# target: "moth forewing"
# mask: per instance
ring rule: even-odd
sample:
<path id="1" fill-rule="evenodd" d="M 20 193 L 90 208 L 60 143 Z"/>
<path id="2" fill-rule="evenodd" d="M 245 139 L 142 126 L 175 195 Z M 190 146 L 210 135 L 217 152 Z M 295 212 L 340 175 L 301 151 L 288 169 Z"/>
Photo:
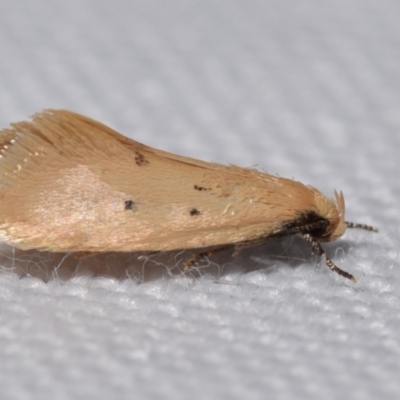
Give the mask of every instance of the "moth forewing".
<path id="1" fill-rule="evenodd" d="M 149 251 L 171 250 L 257 243 L 294 234 L 302 235 L 314 249 L 319 249 L 315 242 L 335 240 L 342 235 L 347 227 L 373 228 L 344 222 L 344 197 L 335 193 L 336 202 L 325 197 L 317 190 L 294 180 L 278 177 L 252 169 L 228 166 L 191 159 L 148 147 L 123 136 L 103 124 L 72 112 L 60 110 L 48 110 L 33 116 L 32 121 L 13 124 L 11 129 L 4 129 L 0 135 L 0 240 L 23 249 L 36 249 L 60 252 Z"/>

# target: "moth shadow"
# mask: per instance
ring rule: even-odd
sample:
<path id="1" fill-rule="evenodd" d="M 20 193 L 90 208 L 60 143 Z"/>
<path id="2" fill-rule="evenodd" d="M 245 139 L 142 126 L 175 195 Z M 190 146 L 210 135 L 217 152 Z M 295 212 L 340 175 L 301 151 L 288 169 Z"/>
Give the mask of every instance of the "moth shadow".
<path id="1" fill-rule="evenodd" d="M 306 264 L 314 264 L 322 262 L 322 258 L 313 254 L 309 245 L 301 238 L 295 236 L 281 240 L 267 243 L 247 248 L 240 253 L 240 264 L 244 272 L 247 273 L 255 271 L 264 270 L 269 273 L 282 268 L 288 267 L 294 269 Z M 351 249 L 354 247 L 354 243 L 347 241 L 338 241 L 331 243 L 322 243 L 322 246 L 328 258 L 333 260 L 343 258 L 350 253 Z M 357 241 L 357 245 L 361 244 Z"/>
<path id="2" fill-rule="evenodd" d="M 139 252 L 133 253 L 114 252 L 94 253 L 82 257 L 77 253 L 62 253 L 33 250 L 21 250 L 1 243 L 0 252 L 0 265 L 3 271 L 11 271 L 20 277 L 31 276 L 46 281 L 53 279 L 69 280 L 77 276 L 108 277 L 118 279 L 133 279 L 141 282 L 160 278 L 178 273 L 172 252 L 148 253 Z"/>
<path id="3" fill-rule="evenodd" d="M 295 237 L 285 239 L 247 247 L 234 254 L 234 250 L 228 250 L 205 258 L 196 263 L 188 272 L 184 272 L 184 266 L 186 262 L 204 249 L 198 249 L 150 253 L 120 253 L 116 252 L 104 253 L 96 253 L 87 257 L 79 258 L 76 253 L 57 253 L 33 250 L 20 250 L 4 244 L 0 248 L 0 265 L 3 270 L 11 271 L 21 277 L 30 276 L 46 281 L 57 278 L 63 280 L 68 280 L 78 276 L 99 276 L 120 279 L 132 279 L 139 282 L 143 282 L 182 275 L 197 278 L 203 276 L 209 276 L 217 280 L 233 272 L 246 273 L 261 270 L 265 270 L 269 273 L 284 266 L 294 268 L 306 263 L 313 263 L 318 262 L 318 257 L 312 255 L 310 248 L 302 239 Z M 343 257 L 349 253 L 354 244 L 348 240 L 339 242 L 323 244 L 328 257 L 332 259 Z M 363 245 L 358 241 L 357 246 Z"/>

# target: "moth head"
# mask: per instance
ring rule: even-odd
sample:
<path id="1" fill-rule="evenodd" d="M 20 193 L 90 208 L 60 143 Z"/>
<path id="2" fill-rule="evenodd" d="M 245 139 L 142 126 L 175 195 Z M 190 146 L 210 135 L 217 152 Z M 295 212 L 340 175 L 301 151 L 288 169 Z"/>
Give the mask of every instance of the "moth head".
<path id="1" fill-rule="evenodd" d="M 325 241 L 335 241 L 345 233 L 347 226 L 345 220 L 345 204 L 344 197 L 342 192 L 339 193 L 335 191 L 335 201 L 325 198 L 326 202 L 325 209 L 325 217 L 328 222 L 325 233 L 318 240 Z"/>

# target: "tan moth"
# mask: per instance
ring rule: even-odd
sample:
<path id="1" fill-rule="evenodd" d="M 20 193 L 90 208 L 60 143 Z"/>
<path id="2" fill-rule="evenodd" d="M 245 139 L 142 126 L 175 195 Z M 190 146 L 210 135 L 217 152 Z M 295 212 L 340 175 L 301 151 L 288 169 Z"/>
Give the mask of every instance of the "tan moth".
<path id="1" fill-rule="evenodd" d="M 314 253 L 324 258 L 329 268 L 345 277 L 356 281 L 355 277 L 339 268 L 327 257 L 319 242 L 335 241 L 349 228 L 359 228 L 374 231 L 378 229 L 365 225 L 345 222 L 345 206 L 343 194 L 335 192 L 335 200 L 325 197 L 316 189 L 293 180 L 275 176 L 252 169 L 216 164 L 176 155 L 140 144 L 89 118 L 65 110 L 48 110 L 33 116 L 32 121 L 16 123 L 0 132 L 0 240 L 21 249 L 36 249 L 57 252 L 75 252 L 83 254 L 112 251 L 130 252 L 139 251 L 160 251 L 214 247 L 210 250 L 200 252 L 185 264 L 186 270 L 202 258 L 231 246 L 238 248 L 294 235 L 300 236 L 308 242 Z"/>

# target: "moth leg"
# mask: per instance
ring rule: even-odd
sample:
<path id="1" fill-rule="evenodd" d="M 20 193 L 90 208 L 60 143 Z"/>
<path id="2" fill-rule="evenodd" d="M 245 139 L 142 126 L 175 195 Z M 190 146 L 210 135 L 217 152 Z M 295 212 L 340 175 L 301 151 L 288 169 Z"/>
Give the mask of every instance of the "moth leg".
<path id="1" fill-rule="evenodd" d="M 303 234 L 299 234 L 299 236 L 306 240 L 310 246 L 313 253 L 314 254 L 321 257 L 325 259 L 325 262 L 328 267 L 333 271 L 344 277 L 349 279 L 357 283 L 357 279 L 352 275 L 336 266 L 326 255 L 326 254 L 319 242 L 313 237 L 308 233 L 301 233 Z"/>
<path id="2" fill-rule="evenodd" d="M 94 252 L 86 251 L 80 251 L 82 252 L 78 252 L 75 254 L 75 258 L 78 259 L 83 259 L 91 256 L 95 254 Z"/>
<path id="3" fill-rule="evenodd" d="M 239 243 L 234 245 L 233 247 L 234 247 L 233 257 L 237 256 L 242 250 L 250 246 L 254 245 L 254 243 L 242 242 L 244 243 Z"/>
<path id="4" fill-rule="evenodd" d="M 160 251 L 147 251 L 149 252 L 145 252 L 145 254 L 138 256 L 138 259 L 143 259 L 143 258 L 151 256 L 162 252 Z"/>
<path id="5" fill-rule="evenodd" d="M 186 272 L 190 270 L 193 265 L 194 265 L 201 260 L 205 258 L 209 257 L 213 255 L 227 250 L 234 246 L 232 245 L 227 245 L 215 248 L 202 252 L 196 254 L 185 263 L 184 268 L 184 272 Z"/>

